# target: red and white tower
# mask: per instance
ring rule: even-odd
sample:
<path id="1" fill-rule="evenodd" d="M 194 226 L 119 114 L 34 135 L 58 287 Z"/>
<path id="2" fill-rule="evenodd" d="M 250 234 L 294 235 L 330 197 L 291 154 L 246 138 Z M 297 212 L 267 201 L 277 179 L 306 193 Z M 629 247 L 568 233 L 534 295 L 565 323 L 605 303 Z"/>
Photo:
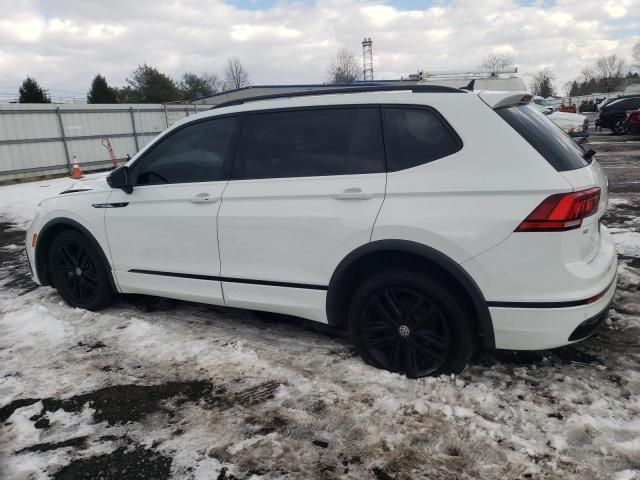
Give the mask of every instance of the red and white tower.
<path id="1" fill-rule="evenodd" d="M 362 42 L 363 52 L 363 81 L 371 81 L 374 79 L 373 74 L 373 65 L 372 44 L 372 40 L 370 37 L 368 38 L 365 37 Z"/>

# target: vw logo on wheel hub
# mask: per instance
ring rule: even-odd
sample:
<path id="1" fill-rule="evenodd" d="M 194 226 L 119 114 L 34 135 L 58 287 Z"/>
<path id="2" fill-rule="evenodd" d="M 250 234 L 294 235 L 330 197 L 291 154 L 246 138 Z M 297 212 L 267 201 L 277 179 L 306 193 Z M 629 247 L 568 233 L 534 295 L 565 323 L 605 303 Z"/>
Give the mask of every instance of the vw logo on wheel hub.
<path id="1" fill-rule="evenodd" d="M 410 329 L 405 325 L 401 325 L 399 328 L 399 334 L 403 337 L 408 337 L 410 333 Z"/>

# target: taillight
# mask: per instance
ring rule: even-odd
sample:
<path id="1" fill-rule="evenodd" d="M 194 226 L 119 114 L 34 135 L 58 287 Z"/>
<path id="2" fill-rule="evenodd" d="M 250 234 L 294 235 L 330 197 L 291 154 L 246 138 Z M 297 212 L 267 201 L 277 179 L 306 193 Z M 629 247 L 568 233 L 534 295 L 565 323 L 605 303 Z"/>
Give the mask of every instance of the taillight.
<path id="1" fill-rule="evenodd" d="M 565 231 L 575 229 L 580 227 L 583 219 L 597 212 L 600 198 L 600 188 L 596 187 L 581 191 L 552 195 L 542 201 L 538 207 L 517 227 L 516 232 L 546 231 Z"/>

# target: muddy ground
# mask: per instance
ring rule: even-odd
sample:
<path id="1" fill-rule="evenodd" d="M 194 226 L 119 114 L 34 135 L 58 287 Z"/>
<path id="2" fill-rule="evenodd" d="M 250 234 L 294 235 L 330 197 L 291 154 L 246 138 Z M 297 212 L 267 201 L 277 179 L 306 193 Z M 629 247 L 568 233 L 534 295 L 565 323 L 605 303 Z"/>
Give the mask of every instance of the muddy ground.
<path id="1" fill-rule="evenodd" d="M 62 305 L 52 289 L 36 288 L 29 278 L 24 253 L 14 246 L 22 244 L 24 232 L 5 222 L 0 225 L 0 283 L 6 303 L 0 313 L 8 315 L 39 306 L 70 328 L 56 341 L 42 347 L 0 343 L 0 359 L 23 355 L 22 360 L 0 366 L 0 392 L 21 392 L 0 408 L 0 470 L 0 478 L 121 479 L 216 478 L 220 480 L 259 478 L 579 478 L 584 479 L 635 478 L 640 468 L 640 448 L 637 444 L 640 383 L 639 303 L 640 287 L 636 282 L 640 258 L 632 249 L 620 256 L 626 274 L 621 277 L 614 312 L 603 331 L 576 345 L 545 352 L 479 352 L 458 378 L 425 379 L 413 382 L 396 375 L 378 373 L 360 363 L 342 332 L 320 331 L 289 318 L 145 297 L 127 297 L 106 314 L 85 314 Z M 608 173 L 613 201 L 605 219 L 607 225 L 625 232 L 640 232 L 640 138 L 593 132 L 590 144 Z M 194 355 L 183 354 L 195 344 L 203 345 Z"/>

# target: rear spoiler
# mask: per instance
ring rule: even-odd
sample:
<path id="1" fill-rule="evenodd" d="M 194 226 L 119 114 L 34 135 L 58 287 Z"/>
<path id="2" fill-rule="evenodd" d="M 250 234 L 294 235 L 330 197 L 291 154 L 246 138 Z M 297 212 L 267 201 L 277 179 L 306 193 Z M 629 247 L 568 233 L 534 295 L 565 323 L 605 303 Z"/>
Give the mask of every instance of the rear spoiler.
<path id="1" fill-rule="evenodd" d="M 533 97 L 533 95 L 525 91 L 515 92 L 482 91 L 478 93 L 480 98 L 490 107 L 494 109 L 510 106 L 521 105 L 525 105 L 530 103 Z"/>

